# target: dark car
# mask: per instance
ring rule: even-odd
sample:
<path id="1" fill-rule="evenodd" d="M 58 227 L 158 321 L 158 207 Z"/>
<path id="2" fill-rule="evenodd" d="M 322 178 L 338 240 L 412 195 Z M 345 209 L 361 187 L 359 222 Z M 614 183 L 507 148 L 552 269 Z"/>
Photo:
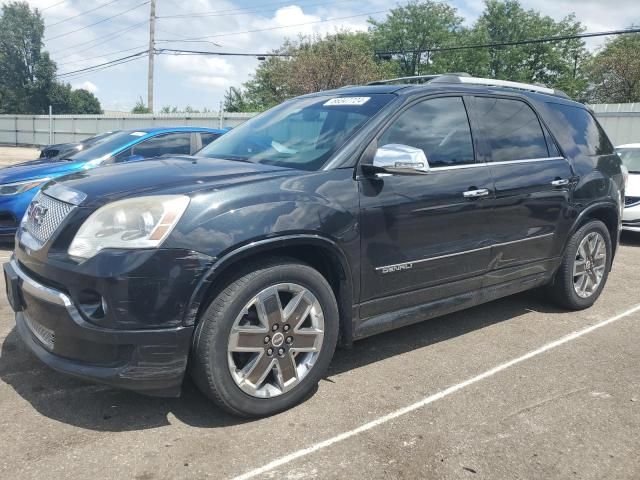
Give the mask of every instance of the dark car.
<path id="1" fill-rule="evenodd" d="M 17 330 L 30 349 L 47 365 L 72 375 L 155 395 L 178 395 L 188 366 L 197 385 L 209 398 L 235 415 L 264 416 L 286 409 L 308 396 L 328 367 L 337 343 L 347 345 L 358 339 L 536 287 L 546 287 L 555 300 L 571 310 L 592 306 L 604 287 L 618 243 L 624 194 L 624 176 L 619 157 L 589 109 L 554 90 L 538 86 L 450 75 L 427 78 L 425 84 L 387 84 L 345 88 L 294 98 L 250 120 L 199 152 L 199 157 L 179 156 L 79 172 L 46 185 L 33 202 L 18 232 L 14 256 L 5 267 L 9 300 L 16 313 Z"/>
<path id="2" fill-rule="evenodd" d="M 49 145 L 42 148 L 40 152 L 40 157 L 41 159 L 45 158 L 52 159 L 59 157 L 72 155 L 89 147 L 101 140 L 117 132 L 108 131 L 110 132 L 104 132 L 75 143 L 65 143 Z"/>

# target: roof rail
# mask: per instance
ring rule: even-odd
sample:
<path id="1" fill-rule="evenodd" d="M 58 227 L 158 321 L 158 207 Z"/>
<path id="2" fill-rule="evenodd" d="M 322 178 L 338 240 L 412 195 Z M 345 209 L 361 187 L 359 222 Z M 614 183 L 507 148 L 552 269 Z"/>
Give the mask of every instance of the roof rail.
<path id="1" fill-rule="evenodd" d="M 546 94 L 560 96 L 566 98 L 570 98 L 567 94 L 560 90 L 547 87 L 543 85 L 522 83 L 520 82 L 468 76 L 468 77 L 452 77 L 448 75 L 444 76 L 439 76 L 433 79 L 430 83 L 460 83 L 467 84 L 509 88 Z"/>
<path id="2" fill-rule="evenodd" d="M 396 83 L 425 83 L 430 82 L 437 78 L 447 76 L 457 77 L 460 76 L 465 76 L 467 77 L 471 75 L 465 73 L 447 73 L 443 74 L 439 74 L 421 75 L 400 77 L 388 79 L 373 81 L 366 84 L 367 85 L 382 85 Z"/>
<path id="3" fill-rule="evenodd" d="M 443 73 L 445 74 L 423 75 L 393 78 L 386 80 L 381 80 L 368 83 L 367 85 L 382 85 L 396 83 L 459 83 L 471 85 L 479 85 L 509 88 L 558 96 L 565 98 L 570 98 L 567 94 L 560 90 L 547 87 L 543 85 L 529 84 L 525 83 L 494 79 L 477 77 L 473 77 L 466 73 Z"/>

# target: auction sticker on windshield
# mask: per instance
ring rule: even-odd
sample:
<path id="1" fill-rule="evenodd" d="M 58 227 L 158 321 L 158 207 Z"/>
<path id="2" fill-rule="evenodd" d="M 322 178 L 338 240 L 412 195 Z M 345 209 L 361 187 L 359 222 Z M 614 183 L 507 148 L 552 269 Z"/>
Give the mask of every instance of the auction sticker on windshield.
<path id="1" fill-rule="evenodd" d="M 323 106 L 359 106 L 365 104 L 371 97 L 336 97 L 338 98 L 333 98 L 324 103 Z"/>

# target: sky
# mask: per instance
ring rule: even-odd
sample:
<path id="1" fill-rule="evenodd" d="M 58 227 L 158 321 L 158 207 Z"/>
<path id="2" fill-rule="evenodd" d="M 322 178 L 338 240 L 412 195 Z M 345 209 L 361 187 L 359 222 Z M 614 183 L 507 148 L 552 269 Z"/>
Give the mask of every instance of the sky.
<path id="1" fill-rule="evenodd" d="M 384 19 L 386 11 L 405 2 L 378 0 L 270 0 L 260 1 L 238 0 L 157 0 L 156 48 L 164 48 L 251 53 L 264 53 L 280 46 L 286 38 L 297 38 L 298 34 L 331 33 L 340 29 L 367 30 L 367 18 Z M 72 72 L 143 51 L 148 48 L 150 4 L 144 0 L 28 0 L 29 5 L 40 9 L 45 21 L 45 46 L 58 66 L 58 73 Z M 254 57 L 229 57 L 160 55 L 155 57 L 155 110 L 168 106 L 218 109 L 227 87 L 238 86 L 248 78 L 260 62 Z M 141 96 L 146 104 L 147 88 L 147 57 L 141 57 L 128 63 L 94 72 L 86 72 L 63 78 L 75 88 L 84 88 L 94 93 L 100 100 L 104 110 L 130 111 Z M 618 29 L 640 24 L 640 0 L 521 0 L 523 7 L 537 10 L 558 20 L 572 12 L 591 31 Z M 470 26 L 483 10 L 483 0 L 453 0 L 449 2 Z M 588 41 L 589 48 L 596 49 L 605 41 L 600 38 Z"/>

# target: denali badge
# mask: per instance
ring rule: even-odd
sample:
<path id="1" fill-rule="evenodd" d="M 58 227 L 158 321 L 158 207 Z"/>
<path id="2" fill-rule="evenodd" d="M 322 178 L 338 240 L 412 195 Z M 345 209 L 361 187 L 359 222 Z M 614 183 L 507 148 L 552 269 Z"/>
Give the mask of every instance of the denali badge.
<path id="1" fill-rule="evenodd" d="M 37 201 L 33 201 L 30 205 L 28 209 L 27 214 L 28 219 L 36 225 L 40 227 L 43 223 L 46 215 L 49 209 Z"/>
<path id="2" fill-rule="evenodd" d="M 380 271 L 384 274 L 396 272 L 409 270 L 413 268 L 413 264 L 411 263 L 403 263 L 405 264 L 401 264 L 390 266 L 380 267 Z"/>

